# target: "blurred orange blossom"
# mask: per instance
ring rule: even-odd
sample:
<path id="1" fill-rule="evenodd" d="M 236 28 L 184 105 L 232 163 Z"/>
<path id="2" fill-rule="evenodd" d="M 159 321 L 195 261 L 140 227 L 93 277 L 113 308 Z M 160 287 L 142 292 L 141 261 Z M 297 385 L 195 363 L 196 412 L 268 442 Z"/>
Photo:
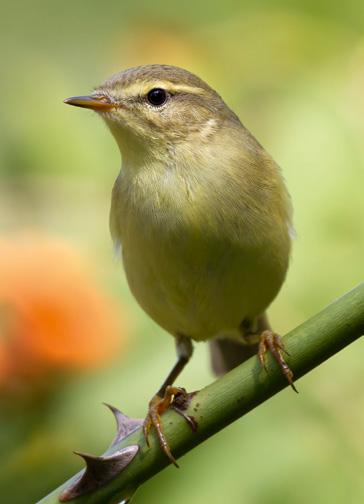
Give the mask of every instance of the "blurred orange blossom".
<path id="1" fill-rule="evenodd" d="M 29 377 L 33 383 L 60 372 L 93 367 L 110 359 L 118 351 L 120 342 L 125 340 L 126 330 L 124 320 L 120 318 L 120 308 L 95 280 L 90 273 L 90 268 L 72 246 L 63 240 L 47 236 L 34 234 L 0 236 L 0 387 L 21 388 Z"/>

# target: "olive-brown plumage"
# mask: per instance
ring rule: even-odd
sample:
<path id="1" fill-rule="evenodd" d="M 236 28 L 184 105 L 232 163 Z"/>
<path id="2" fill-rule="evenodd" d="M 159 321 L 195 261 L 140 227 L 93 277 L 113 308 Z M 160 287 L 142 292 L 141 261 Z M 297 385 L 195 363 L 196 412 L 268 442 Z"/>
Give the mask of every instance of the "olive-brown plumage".
<path id="1" fill-rule="evenodd" d="M 121 150 L 122 167 L 113 189 L 110 219 L 111 232 L 116 246 L 121 248 L 124 267 L 131 290 L 138 302 L 153 319 L 176 338 L 179 360 L 159 392 L 162 397 L 192 353 L 191 340 L 235 341 L 234 364 L 247 356 L 235 348 L 259 330 L 268 330 L 265 311 L 280 289 L 288 267 L 290 251 L 291 207 L 289 197 L 278 166 L 215 91 L 198 77 L 183 69 L 165 65 L 149 65 L 126 70 L 109 79 L 90 96 L 71 98 L 68 103 L 94 109 L 103 117 Z M 261 342 L 261 361 L 267 346 L 278 351 L 278 360 L 284 361 L 277 340 L 266 337 Z M 146 435 L 162 409 L 153 399 L 145 429 Z M 220 364 L 218 369 L 229 368 L 229 363 Z"/>

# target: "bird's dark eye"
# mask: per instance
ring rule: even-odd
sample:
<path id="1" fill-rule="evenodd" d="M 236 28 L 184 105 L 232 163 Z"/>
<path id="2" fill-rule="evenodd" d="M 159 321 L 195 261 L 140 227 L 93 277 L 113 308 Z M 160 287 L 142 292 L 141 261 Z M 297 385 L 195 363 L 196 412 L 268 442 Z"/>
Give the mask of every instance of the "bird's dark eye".
<path id="1" fill-rule="evenodd" d="M 167 94 L 165 90 L 161 88 L 154 88 L 148 92 L 147 98 L 149 103 L 154 106 L 160 106 L 164 104 L 166 102 L 167 98 Z"/>

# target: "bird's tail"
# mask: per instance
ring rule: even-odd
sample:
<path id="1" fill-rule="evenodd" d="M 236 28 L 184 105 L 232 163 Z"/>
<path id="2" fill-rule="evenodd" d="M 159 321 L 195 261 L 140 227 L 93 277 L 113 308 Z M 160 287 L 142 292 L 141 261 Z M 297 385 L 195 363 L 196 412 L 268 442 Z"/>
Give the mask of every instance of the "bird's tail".
<path id="1" fill-rule="evenodd" d="M 244 344 L 243 339 L 247 340 L 249 336 L 261 334 L 265 329 L 270 329 L 270 327 L 266 314 L 264 314 L 256 318 L 253 323 L 248 325 L 242 324 L 241 328 L 242 332 L 242 342 L 226 339 L 218 338 L 210 341 L 210 350 L 212 370 L 218 376 L 222 375 L 234 368 L 258 352 L 258 342 L 254 342 L 253 344 Z"/>
<path id="2" fill-rule="evenodd" d="M 216 339 L 211 341 L 210 342 L 210 352 L 212 369 L 215 375 L 219 376 L 224 374 L 237 366 L 256 353 L 258 345 L 244 345 L 238 342 L 226 339 Z"/>

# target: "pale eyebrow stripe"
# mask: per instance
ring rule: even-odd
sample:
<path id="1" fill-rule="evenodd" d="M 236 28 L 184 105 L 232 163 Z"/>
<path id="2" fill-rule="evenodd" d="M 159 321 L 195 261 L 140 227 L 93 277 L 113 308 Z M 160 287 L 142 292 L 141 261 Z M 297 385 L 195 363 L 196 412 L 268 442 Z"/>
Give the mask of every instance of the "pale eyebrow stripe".
<path id="1" fill-rule="evenodd" d="M 194 86 L 182 85 L 184 84 L 178 85 L 170 84 L 167 88 L 168 91 L 173 92 L 184 92 L 199 95 L 205 94 L 206 90 L 202 88 Z"/>
<path id="2" fill-rule="evenodd" d="M 162 88 L 172 93 L 177 92 L 183 92 L 198 95 L 202 95 L 206 93 L 205 89 L 199 87 L 182 84 L 174 84 L 168 81 L 155 81 L 153 82 L 144 83 L 142 82 L 137 82 L 123 88 L 122 89 L 124 94 L 127 96 L 143 95 L 147 93 L 154 88 Z"/>

